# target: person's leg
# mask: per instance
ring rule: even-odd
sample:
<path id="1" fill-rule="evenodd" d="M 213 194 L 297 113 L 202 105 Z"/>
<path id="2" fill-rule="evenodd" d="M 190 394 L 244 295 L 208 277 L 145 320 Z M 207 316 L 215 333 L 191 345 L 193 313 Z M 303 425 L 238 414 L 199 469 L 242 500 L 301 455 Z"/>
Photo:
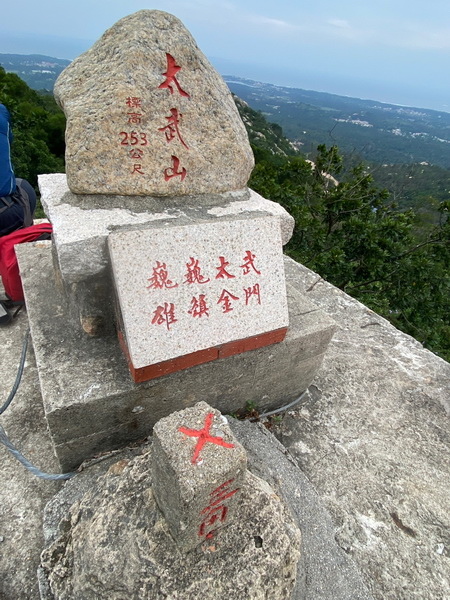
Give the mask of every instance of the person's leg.
<path id="1" fill-rule="evenodd" d="M 10 233 L 23 226 L 23 208 L 16 202 L 12 201 L 10 197 L 0 199 L 0 209 L 6 206 L 6 209 L 0 213 L 0 236 L 8 235 Z"/>
<path id="2" fill-rule="evenodd" d="M 35 190 L 28 181 L 20 178 L 16 178 L 16 183 L 18 188 L 22 190 L 27 194 L 29 201 L 31 215 L 33 218 L 34 214 L 37 200 Z"/>
<path id="3" fill-rule="evenodd" d="M 12 200 L 10 196 L 0 199 L 0 209 L 7 205 L 7 209 L 0 213 L 0 236 L 6 235 L 24 226 L 24 208 L 20 203 Z M 30 208 L 31 217 L 33 217 L 36 205 L 36 194 L 29 182 L 23 179 L 17 178 L 16 181 L 20 193 L 22 190 L 22 198 L 25 194 L 27 195 Z"/>

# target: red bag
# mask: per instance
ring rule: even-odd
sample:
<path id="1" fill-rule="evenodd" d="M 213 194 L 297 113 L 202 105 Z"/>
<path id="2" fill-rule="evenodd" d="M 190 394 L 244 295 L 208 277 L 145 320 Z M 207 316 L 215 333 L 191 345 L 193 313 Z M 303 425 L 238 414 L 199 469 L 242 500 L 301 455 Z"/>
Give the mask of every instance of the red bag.
<path id="1" fill-rule="evenodd" d="M 5 236 L 0 237 L 0 273 L 7 296 L 14 302 L 23 302 L 24 296 L 22 285 L 19 272 L 19 268 L 14 248 L 16 244 L 35 241 L 39 239 L 49 239 L 52 232 L 52 225 L 48 223 L 41 223 L 17 230 Z"/>

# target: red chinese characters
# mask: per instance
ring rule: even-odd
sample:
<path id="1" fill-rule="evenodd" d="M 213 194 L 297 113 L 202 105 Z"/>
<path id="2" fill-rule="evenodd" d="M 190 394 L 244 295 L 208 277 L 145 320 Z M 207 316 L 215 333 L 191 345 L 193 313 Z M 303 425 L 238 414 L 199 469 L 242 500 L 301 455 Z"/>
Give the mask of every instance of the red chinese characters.
<path id="1" fill-rule="evenodd" d="M 156 324 L 158 325 L 165 324 L 168 330 L 170 330 L 170 325 L 178 321 L 175 317 L 175 308 L 173 303 L 169 303 L 165 302 L 164 306 L 158 306 L 154 312 L 154 315 L 152 320 L 152 324 Z"/>
<path id="2" fill-rule="evenodd" d="M 209 317 L 209 308 L 206 301 L 206 297 L 204 294 L 200 294 L 198 298 L 194 296 L 191 301 L 191 307 L 188 313 L 195 317 L 201 317 L 204 315 Z"/>
<path id="3" fill-rule="evenodd" d="M 230 264 L 223 256 L 219 256 L 220 263 L 219 267 L 215 268 L 219 271 L 216 275 L 216 279 L 228 277 L 226 278 L 235 278 L 235 275 L 229 273 L 226 269 L 229 265 Z"/>
<path id="4" fill-rule="evenodd" d="M 179 127 L 180 121 L 182 117 L 181 113 L 179 114 L 177 108 L 172 108 L 170 116 L 165 118 L 169 123 L 165 126 L 158 129 L 165 133 L 166 140 L 169 142 L 176 138 L 179 140 L 186 149 L 190 149 L 189 148 L 183 139 L 180 132 Z"/>
<path id="5" fill-rule="evenodd" d="M 177 65 L 175 59 L 168 53 L 166 53 L 167 65 L 167 69 L 163 74 L 167 79 L 158 86 L 160 90 L 161 89 L 168 88 L 171 94 L 175 93 L 173 85 L 176 87 L 180 95 L 189 98 L 190 96 L 187 92 L 182 89 L 176 77 L 177 73 L 181 70 L 181 66 Z"/>
<path id="6" fill-rule="evenodd" d="M 172 155 L 171 160 L 172 158 L 172 166 L 165 169 L 164 174 L 165 180 L 168 181 L 174 177 L 180 176 L 182 181 L 183 181 L 187 173 L 186 168 L 179 169 L 180 160 L 176 156 Z"/>
<path id="7" fill-rule="evenodd" d="M 129 148 L 128 155 L 133 162 L 130 162 L 130 174 L 146 175 L 143 168 L 142 161 L 144 154 L 144 147 L 148 146 L 149 142 L 145 131 L 138 131 L 134 130 L 128 131 L 124 130 L 119 133 L 120 141 L 120 145 Z M 125 104 L 127 108 L 125 113 L 127 125 L 137 125 L 141 124 L 144 115 L 141 111 L 142 107 L 142 102 L 141 98 L 131 96 L 126 99 Z"/>
<path id="8" fill-rule="evenodd" d="M 245 296 L 245 304 L 248 305 L 251 297 L 254 296 L 256 297 L 258 304 L 261 304 L 260 289 L 260 285 L 258 284 L 253 285 L 255 286 L 251 286 L 247 288 L 244 288 Z"/>
<path id="9" fill-rule="evenodd" d="M 244 262 L 241 266 L 245 275 L 249 274 L 252 269 L 256 274 L 260 275 L 261 273 L 260 271 L 256 269 L 254 262 L 256 257 L 251 251 L 247 250 L 244 258 Z"/>
<path id="10" fill-rule="evenodd" d="M 165 79 L 158 87 L 158 89 L 167 89 L 172 96 L 176 90 L 179 95 L 186 98 L 190 98 L 190 95 L 181 86 L 177 78 L 177 75 L 182 67 L 176 63 L 175 57 L 166 52 L 167 67 L 163 75 Z M 165 117 L 167 124 L 157 129 L 164 134 L 166 142 L 170 143 L 176 140 L 188 151 L 189 147 L 185 141 L 180 130 L 182 116 L 177 107 L 170 108 L 170 115 Z M 163 170 L 164 178 L 167 183 L 175 177 L 179 177 L 183 182 L 187 174 L 187 170 L 184 166 L 180 166 L 180 157 L 172 153 L 171 158 L 172 165 Z"/>
<path id="11" fill-rule="evenodd" d="M 186 264 L 187 271 L 186 274 L 186 278 L 184 282 L 190 284 L 196 283 L 203 284 L 207 283 L 211 280 L 205 277 L 202 273 L 199 265 L 199 261 L 190 256 L 190 262 Z"/>
<path id="12" fill-rule="evenodd" d="M 222 304 L 222 307 L 223 313 L 227 313 L 232 311 L 233 309 L 231 302 L 232 300 L 237 301 L 239 300 L 239 297 L 235 296 L 226 290 L 224 288 L 217 302 L 217 304 Z"/>
<path id="13" fill-rule="evenodd" d="M 188 262 L 184 262 L 184 276 L 180 276 L 180 265 L 175 265 L 178 282 L 170 276 L 166 262 L 156 260 L 147 279 L 148 284 L 146 288 L 151 291 L 156 290 L 163 290 L 169 294 L 171 290 L 180 286 L 193 286 L 193 289 L 205 286 L 206 293 L 194 292 L 189 301 L 182 295 L 185 299 L 179 303 L 169 296 L 164 304 L 159 305 L 152 315 L 152 325 L 163 325 L 169 330 L 171 325 L 187 315 L 191 318 L 198 320 L 208 319 L 212 315 L 227 315 L 237 308 L 247 310 L 254 310 L 258 306 L 263 304 L 263 298 L 261 282 L 251 282 L 247 276 L 251 273 L 259 278 L 263 275 L 258 263 L 258 256 L 248 249 L 243 258 L 230 261 L 223 255 L 218 255 L 215 268 L 209 263 L 209 267 L 204 270 L 200 259 L 190 255 Z M 218 288 L 219 280 L 227 280 L 226 287 Z M 217 273 L 210 273 L 214 268 Z"/>
<path id="14" fill-rule="evenodd" d="M 148 280 L 150 284 L 146 289 L 162 289 L 164 288 L 169 289 L 173 288 L 178 287 L 178 283 L 173 283 L 169 278 L 168 270 L 165 263 L 161 263 L 158 261 L 156 261 L 156 265 L 153 269 L 153 274 Z"/>
<path id="15" fill-rule="evenodd" d="M 233 489 L 233 485 L 234 479 L 230 479 L 216 488 L 210 495 L 210 502 L 200 513 L 202 520 L 199 528 L 198 535 L 207 539 L 211 539 L 214 535 L 218 525 L 226 520 L 229 508 L 228 509 L 227 501 L 239 491 L 239 488 Z"/>

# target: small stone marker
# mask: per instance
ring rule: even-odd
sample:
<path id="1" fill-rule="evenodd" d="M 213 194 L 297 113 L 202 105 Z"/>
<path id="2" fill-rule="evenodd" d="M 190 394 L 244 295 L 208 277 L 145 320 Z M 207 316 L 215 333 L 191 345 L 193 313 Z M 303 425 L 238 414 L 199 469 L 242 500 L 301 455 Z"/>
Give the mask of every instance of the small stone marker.
<path id="1" fill-rule="evenodd" d="M 176 17 L 161 11 L 142 10 L 118 21 L 94 46 L 71 63 L 59 77 L 55 85 L 54 94 L 67 116 L 66 143 L 66 172 L 69 189 L 75 194 L 106 194 L 170 196 L 213 193 L 242 189 L 247 184 L 254 162 L 246 131 L 227 86 L 198 48 L 190 34 Z"/>
<path id="2" fill-rule="evenodd" d="M 153 492 L 159 507 L 167 522 L 172 536 L 183 551 L 189 551 L 207 539 L 213 538 L 219 528 L 239 518 L 239 500 L 240 490 L 245 480 L 247 461 L 245 450 L 234 437 L 224 417 L 217 411 L 204 402 L 199 402 L 193 407 L 174 413 L 160 420 L 153 429 L 152 461 L 153 479 Z"/>
<path id="3" fill-rule="evenodd" d="M 274 217 L 266 216 L 194 224 L 112 232 L 108 240 L 114 281 L 120 314 L 122 346 L 128 358 L 131 373 L 136 383 L 196 365 L 261 347 L 284 339 L 288 323 L 288 312 L 279 220 Z"/>

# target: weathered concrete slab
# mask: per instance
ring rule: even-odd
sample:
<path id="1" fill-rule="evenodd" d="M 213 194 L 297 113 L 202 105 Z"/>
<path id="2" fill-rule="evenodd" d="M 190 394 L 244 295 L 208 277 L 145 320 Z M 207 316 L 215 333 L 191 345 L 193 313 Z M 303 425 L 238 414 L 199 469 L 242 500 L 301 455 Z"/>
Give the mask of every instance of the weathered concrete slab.
<path id="1" fill-rule="evenodd" d="M 61 275 L 66 284 L 74 284 L 91 277 L 98 277 L 105 273 L 108 263 L 106 243 L 108 234 L 115 229 L 123 227 L 134 227 L 154 222 L 159 226 L 163 223 L 169 223 L 176 218 L 178 224 L 183 224 L 229 218 L 242 214 L 267 214 L 279 217 L 283 245 L 287 243 L 293 234 L 294 220 L 279 204 L 266 199 L 252 190 L 248 189 L 220 194 L 210 194 L 205 197 L 194 196 L 189 198 L 173 197 L 164 201 L 156 197 L 128 197 L 124 206 L 124 196 L 88 195 L 75 195 L 69 191 L 65 174 L 39 175 L 39 185 L 43 207 L 54 228 L 54 241 Z"/>
<path id="2" fill-rule="evenodd" d="M 115 335 L 90 339 L 75 327 L 71 327 L 64 296 L 57 289 L 53 274 L 50 249 L 22 247 L 18 251 L 46 416 L 58 457 L 64 469 L 71 469 L 89 456 L 148 436 L 157 420 L 172 412 L 204 400 L 227 415 L 251 403 L 263 410 L 280 406 L 294 399 L 311 384 L 335 328 L 334 322 L 323 315 L 297 291 L 295 278 L 288 278 L 288 303 L 290 314 L 290 326 L 285 339 L 282 343 L 201 365 L 140 384 L 133 383 Z"/>
<path id="3" fill-rule="evenodd" d="M 142 10 L 122 19 L 109 29 L 92 48 L 73 61 L 60 75 L 55 84 L 54 92 L 67 117 L 66 140 L 66 168 L 70 189 L 75 193 L 97 194 L 100 189 L 106 194 L 171 196 L 176 195 L 217 193 L 245 188 L 254 164 L 253 155 L 245 128 L 226 84 L 197 47 L 193 38 L 177 18 L 162 11 Z"/>
<path id="4" fill-rule="evenodd" d="M 251 217 L 217 222 L 112 232 L 108 239 L 108 245 L 120 326 L 120 335 L 133 378 L 137 383 L 196 365 L 282 341 L 287 331 L 288 315 L 281 240 L 278 220 L 274 217 Z"/>

